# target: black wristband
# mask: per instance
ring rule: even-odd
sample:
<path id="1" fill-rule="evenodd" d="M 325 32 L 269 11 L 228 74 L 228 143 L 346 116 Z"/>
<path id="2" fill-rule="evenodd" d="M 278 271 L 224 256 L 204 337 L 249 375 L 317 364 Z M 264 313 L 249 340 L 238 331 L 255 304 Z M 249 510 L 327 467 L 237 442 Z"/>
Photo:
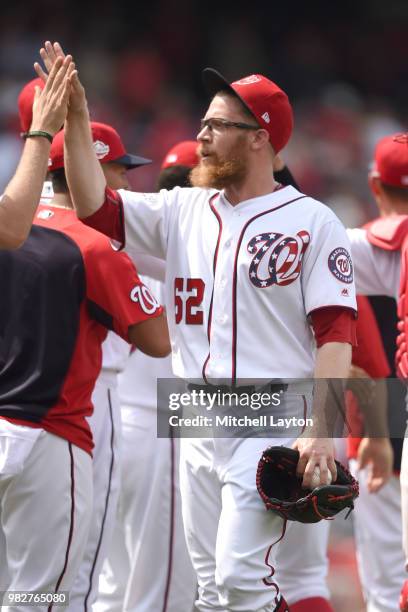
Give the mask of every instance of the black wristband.
<path id="1" fill-rule="evenodd" d="M 274 176 L 275 180 L 282 184 L 283 186 L 287 186 L 291 185 L 297 189 L 299 189 L 299 187 L 296 181 L 287 166 L 284 166 L 281 170 L 277 171 L 275 171 Z"/>
<path id="2" fill-rule="evenodd" d="M 51 144 L 53 140 L 53 136 L 49 133 L 45 131 L 37 130 L 39 131 L 29 131 L 22 134 L 23 139 L 31 138 L 36 137 L 43 137 L 47 139 Z"/>

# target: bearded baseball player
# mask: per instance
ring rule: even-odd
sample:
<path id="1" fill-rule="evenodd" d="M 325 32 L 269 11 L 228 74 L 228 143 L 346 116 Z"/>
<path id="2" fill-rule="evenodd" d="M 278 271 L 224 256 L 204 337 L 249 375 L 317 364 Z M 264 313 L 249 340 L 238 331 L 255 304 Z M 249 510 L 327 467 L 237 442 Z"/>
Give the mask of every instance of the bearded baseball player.
<path id="1" fill-rule="evenodd" d="M 286 145 L 292 130 L 292 111 L 286 95 L 277 85 L 260 75 L 252 75 L 230 84 L 211 68 L 203 73 L 209 93 L 213 96 L 198 135 L 201 162 L 191 175 L 196 187 L 152 194 L 106 191 L 106 182 L 96 161 L 89 133 L 89 117 L 83 88 L 76 75 L 71 79 L 73 90 L 66 125 L 67 169 L 70 188 L 80 216 L 123 244 L 125 240 L 146 252 L 167 259 L 166 297 L 173 349 L 173 372 L 182 378 L 219 383 L 220 379 L 238 387 L 243 378 L 326 377 L 347 376 L 355 332 L 355 299 L 347 237 L 341 224 L 329 209 L 291 187 L 281 188 L 272 178 L 273 157 Z M 273 579 L 273 544 L 283 536 L 284 521 L 274 514 L 266 512 L 256 492 L 255 471 L 261 452 L 273 439 L 203 438 L 182 440 L 181 487 L 187 543 L 199 583 L 198 610 L 240 610 L 269 611 L 289 609 Z M 307 487 L 317 466 L 323 484 L 336 475 L 332 440 L 318 437 L 313 427 L 301 439 L 279 438 L 279 443 L 294 443 L 300 452 L 299 470 Z M 299 394 L 299 389 L 271 384 L 267 388 L 282 392 L 281 410 L 292 415 L 305 413 L 311 403 L 311 394 Z M 323 422 L 313 405 L 316 427 Z M 270 266 L 262 261 L 268 251 Z M 90 174 L 85 182 L 84 166 Z M 265 319 L 265 325 L 253 325 Z"/>
<path id="2" fill-rule="evenodd" d="M 178 464 L 179 447 L 177 438 L 156 438 L 156 379 L 172 377 L 170 360 L 149 359 L 139 352 L 134 352 L 119 379 L 119 389 L 123 434 L 121 492 L 117 522 L 107 558 L 100 578 L 98 599 L 94 607 L 95 612 L 148 612 L 151 608 L 167 612 L 190 611 L 195 593 L 195 576 L 187 559 L 179 507 Z M 329 528 L 328 521 L 314 525 L 291 524 L 278 551 L 279 580 L 283 583 L 285 593 L 294 612 L 324 612 L 332 610 L 326 580 L 328 568 L 327 551 Z M 158 190 L 190 185 L 190 172 L 199 162 L 197 141 L 183 141 L 171 148 L 164 158 L 157 182 Z M 165 261 L 156 260 L 156 279 L 142 276 L 142 280 L 159 296 L 164 289 Z M 274 162 L 275 175 L 283 185 L 294 184 L 294 180 L 286 166 L 277 156 Z M 136 254 L 135 258 L 140 270 L 149 263 Z M 161 573 L 157 573 L 157 557 L 162 558 Z M 298 545 L 300 540 L 304 543 L 301 550 Z"/>
<path id="3" fill-rule="evenodd" d="M 123 244 L 125 232 L 128 243 L 155 256 L 167 257 L 166 298 L 171 327 L 174 372 L 182 378 L 201 379 L 204 384 L 224 380 L 235 386 L 245 377 L 272 379 L 287 377 L 327 377 L 347 375 L 355 332 L 355 300 L 348 243 L 343 227 L 330 210 L 290 187 L 278 188 L 271 171 L 274 155 L 288 142 L 292 128 L 292 112 L 286 93 L 262 75 L 252 75 L 231 84 L 212 69 L 204 72 L 208 90 L 213 96 L 198 136 L 202 160 L 191 176 L 197 188 L 143 195 L 129 192 L 106 192 L 106 183 L 95 160 L 89 133 L 89 118 L 83 88 L 75 74 L 66 127 L 67 166 L 70 188 L 81 216 Z M 257 496 L 254 478 L 260 452 L 272 439 L 182 439 L 181 485 L 187 542 L 199 583 L 198 610 L 284 610 L 288 608 L 273 578 L 274 551 L 272 545 L 283 536 L 284 521 L 265 511 Z M 328 473 L 336 477 L 332 440 L 316 437 L 316 428 L 294 442 L 300 453 L 299 469 L 305 486 L 310 485 L 315 467 L 320 469 L 320 482 L 328 482 Z M 279 384 L 268 387 L 283 392 L 282 411 L 302 415 L 311 403 L 311 397 Z M 91 186 L 84 181 L 83 164 L 91 163 Z M 271 249 L 269 267 L 259 269 L 262 254 Z M 276 264 L 273 254 L 278 245 L 286 253 Z M 270 323 L 257 329 L 252 322 L 264 319 Z M 274 348 L 280 343 L 287 348 L 276 356 Z M 290 444 L 295 440 L 279 438 L 279 443 Z"/>

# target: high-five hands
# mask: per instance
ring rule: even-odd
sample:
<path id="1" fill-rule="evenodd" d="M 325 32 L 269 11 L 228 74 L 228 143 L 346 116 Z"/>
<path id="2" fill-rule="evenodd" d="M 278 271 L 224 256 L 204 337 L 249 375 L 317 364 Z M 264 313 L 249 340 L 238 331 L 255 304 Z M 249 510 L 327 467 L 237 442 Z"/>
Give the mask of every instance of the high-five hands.
<path id="1" fill-rule="evenodd" d="M 33 105 L 33 117 L 30 131 L 44 131 L 53 136 L 59 131 L 64 123 L 67 113 L 69 99 L 71 91 L 71 80 L 72 76 L 75 72 L 75 66 L 70 55 L 63 57 L 59 57 L 53 64 L 50 70 L 48 78 L 43 89 L 36 87 Z"/>
<path id="2" fill-rule="evenodd" d="M 51 43 L 50 41 L 46 41 L 40 51 L 40 56 L 44 64 L 45 69 L 37 62 L 34 63 L 34 68 L 38 76 L 46 83 L 55 65 L 59 64 L 59 62 L 65 62 L 68 57 L 73 64 L 70 54 L 66 56 L 61 46 L 58 42 Z M 70 86 L 70 92 L 68 103 L 68 113 L 74 112 L 80 112 L 87 109 L 85 91 L 79 79 L 74 63 L 73 68 L 68 77 Z"/>

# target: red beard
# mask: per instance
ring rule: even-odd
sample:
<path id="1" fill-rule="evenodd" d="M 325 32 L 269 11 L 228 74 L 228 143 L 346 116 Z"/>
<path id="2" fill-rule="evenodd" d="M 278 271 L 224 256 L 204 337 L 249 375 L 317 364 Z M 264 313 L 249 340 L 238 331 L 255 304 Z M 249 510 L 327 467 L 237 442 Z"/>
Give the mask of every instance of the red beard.
<path id="1" fill-rule="evenodd" d="M 214 188 L 220 190 L 228 187 L 233 184 L 237 185 L 243 182 L 247 174 L 247 162 L 246 157 L 243 151 L 243 143 L 240 138 L 231 150 L 227 160 L 221 160 L 213 153 L 205 162 L 201 159 L 200 163 L 190 172 L 190 181 L 193 187 Z"/>

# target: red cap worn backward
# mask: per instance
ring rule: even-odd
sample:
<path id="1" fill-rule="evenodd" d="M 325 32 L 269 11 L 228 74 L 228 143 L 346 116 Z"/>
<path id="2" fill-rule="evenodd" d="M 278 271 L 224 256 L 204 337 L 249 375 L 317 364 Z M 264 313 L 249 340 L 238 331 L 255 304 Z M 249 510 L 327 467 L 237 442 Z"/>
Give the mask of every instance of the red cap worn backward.
<path id="1" fill-rule="evenodd" d="M 171 148 L 166 155 L 161 165 L 161 169 L 172 167 L 178 165 L 185 166 L 191 168 L 195 167 L 199 162 L 197 151 L 198 145 L 197 141 L 182 141 Z"/>
<path id="2" fill-rule="evenodd" d="M 35 87 L 38 86 L 43 89 L 45 84 L 41 78 L 35 78 L 26 84 L 21 91 L 18 98 L 18 106 L 21 130 L 25 132 L 29 131 L 32 121 L 32 109 L 35 93 Z"/>
<path id="3" fill-rule="evenodd" d="M 110 125 L 97 122 L 90 122 L 94 149 L 97 157 L 101 163 L 114 162 L 125 165 L 129 169 L 144 165 L 151 163 L 151 160 L 142 157 L 127 153 L 123 143 L 117 131 Z M 48 170 L 53 171 L 58 169 L 64 167 L 64 132 L 60 131 L 55 136 L 52 143 L 50 151 L 50 156 L 48 164 Z"/>
<path id="4" fill-rule="evenodd" d="M 378 177 L 383 183 L 388 185 L 408 188 L 408 133 L 399 133 L 387 136 L 379 141 L 376 146 L 374 160 L 373 175 Z"/>
<path id="5" fill-rule="evenodd" d="M 253 74 L 233 82 L 229 83 L 222 75 L 212 68 L 206 68 L 203 72 L 203 80 L 208 93 L 213 96 L 219 91 L 226 90 L 235 94 L 255 117 L 260 127 L 268 132 L 271 145 L 276 153 L 283 149 L 289 140 L 293 127 L 293 111 L 286 93 L 272 81 L 259 74 Z"/>

